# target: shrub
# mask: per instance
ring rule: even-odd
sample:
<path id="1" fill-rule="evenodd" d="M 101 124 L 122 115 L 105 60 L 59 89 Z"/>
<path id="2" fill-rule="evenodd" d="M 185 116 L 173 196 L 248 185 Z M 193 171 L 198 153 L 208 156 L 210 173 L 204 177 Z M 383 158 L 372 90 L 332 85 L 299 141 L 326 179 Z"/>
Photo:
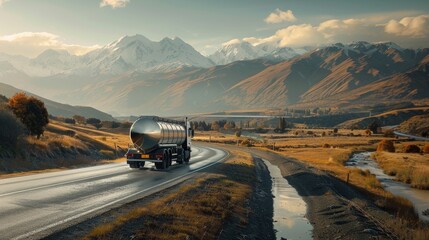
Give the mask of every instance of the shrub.
<path id="1" fill-rule="evenodd" d="M 85 124 L 86 120 L 85 117 L 79 115 L 75 115 L 72 117 L 77 123 L 81 124 Z"/>
<path id="2" fill-rule="evenodd" d="M 338 133 L 338 128 L 334 128 L 333 131 L 333 133 L 336 133 L 334 134 Z"/>
<path id="3" fill-rule="evenodd" d="M 426 144 L 423 148 L 422 152 L 423 150 L 423 153 L 429 153 L 429 144 Z"/>
<path id="4" fill-rule="evenodd" d="M 0 146 L 9 147 L 13 147 L 17 144 L 19 136 L 23 134 L 24 132 L 24 127 L 22 123 L 9 111 L 5 110 L 0 110 Z"/>
<path id="5" fill-rule="evenodd" d="M 404 149 L 404 152 L 407 153 L 419 153 L 421 152 L 420 148 L 417 145 L 413 144 L 409 144 L 411 145 L 406 145 Z"/>
<path id="6" fill-rule="evenodd" d="M 241 137 L 241 133 L 242 135 L 241 130 L 239 130 L 235 132 L 235 136 L 238 138 Z"/>
<path id="7" fill-rule="evenodd" d="M 331 147 L 330 144 L 326 143 L 324 143 L 322 147 L 325 148 L 330 148 Z"/>
<path id="8" fill-rule="evenodd" d="M 378 144 L 377 149 L 377 151 L 384 151 L 391 152 L 395 152 L 395 147 L 392 141 L 388 140 L 383 140 Z"/>
<path id="9" fill-rule="evenodd" d="M 101 123 L 103 127 L 108 128 L 116 128 L 120 127 L 120 123 L 119 122 L 111 121 L 102 121 Z"/>
<path id="10" fill-rule="evenodd" d="M 253 145 L 251 140 L 249 139 L 245 139 L 245 140 L 241 142 L 241 145 L 249 147 L 252 147 Z"/>
<path id="11" fill-rule="evenodd" d="M 391 129 L 387 130 L 384 132 L 384 137 L 389 137 L 394 138 L 395 136 L 394 131 Z"/>
<path id="12" fill-rule="evenodd" d="M 365 133 L 366 135 L 371 136 L 372 133 L 371 130 L 367 129 L 366 128 Z"/>
<path id="13" fill-rule="evenodd" d="M 65 117 L 64 122 L 70 124 L 75 124 L 76 123 L 75 119 L 71 118 L 66 118 Z"/>
<path id="14" fill-rule="evenodd" d="M 267 133 L 268 131 L 269 130 L 259 127 L 257 128 L 256 128 L 255 132 L 258 133 Z"/>
<path id="15" fill-rule="evenodd" d="M 88 118 L 87 120 L 86 118 L 86 123 L 89 124 L 100 124 L 101 122 L 101 120 L 96 118 Z"/>
<path id="16" fill-rule="evenodd" d="M 49 122 L 47 109 L 45 107 L 43 102 L 39 100 L 34 97 L 28 97 L 25 93 L 21 92 L 16 94 L 11 98 L 9 100 L 8 104 L 10 108 L 17 117 L 27 128 L 30 131 L 31 135 L 36 135 L 38 139 L 44 132 L 44 128 Z"/>

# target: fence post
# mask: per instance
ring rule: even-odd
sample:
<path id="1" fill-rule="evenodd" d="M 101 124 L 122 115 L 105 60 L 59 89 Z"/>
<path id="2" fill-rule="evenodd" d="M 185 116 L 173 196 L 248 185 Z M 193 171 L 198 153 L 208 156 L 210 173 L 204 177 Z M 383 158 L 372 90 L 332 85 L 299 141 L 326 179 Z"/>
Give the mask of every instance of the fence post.
<path id="1" fill-rule="evenodd" d="M 117 147 L 116 141 L 114 144 L 115 148 L 115 157 L 118 158 Z"/>

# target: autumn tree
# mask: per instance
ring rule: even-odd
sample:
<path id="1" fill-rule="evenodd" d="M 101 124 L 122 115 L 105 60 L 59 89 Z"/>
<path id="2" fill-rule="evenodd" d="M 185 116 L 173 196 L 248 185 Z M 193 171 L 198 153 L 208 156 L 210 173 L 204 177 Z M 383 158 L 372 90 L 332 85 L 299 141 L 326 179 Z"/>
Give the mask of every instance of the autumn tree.
<path id="1" fill-rule="evenodd" d="M 75 123 L 84 124 L 85 124 L 86 120 L 85 117 L 84 117 L 80 115 L 74 115 L 72 118 L 77 122 Z"/>
<path id="2" fill-rule="evenodd" d="M 216 121 L 215 121 L 211 123 L 211 130 L 218 131 L 220 130 L 220 127 L 218 122 Z"/>
<path id="3" fill-rule="evenodd" d="M 26 127 L 29 131 L 31 135 L 35 135 L 38 139 L 43 134 L 44 128 L 49 122 L 47 109 L 45 107 L 44 103 L 34 97 L 28 97 L 25 93 L 21 92 L 16 94 L 11 98 L 9 99 L 8 106 L 17 117 Z"/>

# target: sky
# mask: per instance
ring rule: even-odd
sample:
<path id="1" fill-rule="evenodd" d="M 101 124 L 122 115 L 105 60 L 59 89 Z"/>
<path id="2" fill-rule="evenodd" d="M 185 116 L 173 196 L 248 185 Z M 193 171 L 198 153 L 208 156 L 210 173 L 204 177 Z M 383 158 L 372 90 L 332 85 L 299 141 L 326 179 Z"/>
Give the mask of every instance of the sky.
<path id="1" fill-rule="evenodd" d="M 74 54 L 80 55 L 108 44 L 126 35 L 141 34 L 154 41 L 158 41 L 166 37 L 179 37 L 205 55 L 211 54 L 224 44 L 243 41 L 249 42 L 255 45 L 268 42 L 282 46 L 296 47 L 311 46 L 321 46 L 338 42 L 347 43 L 355 41 L 383 42 L 391 41 L 407 48 L 418 48 L 429 47 L 429 2 L 425 0 L 366 0 L 354 1 L 332 0 L 153 0 L 0 0 L 0 52 L 15 55 L 34 57 L 49 48 L 58 49 L 65 49 Z"/>

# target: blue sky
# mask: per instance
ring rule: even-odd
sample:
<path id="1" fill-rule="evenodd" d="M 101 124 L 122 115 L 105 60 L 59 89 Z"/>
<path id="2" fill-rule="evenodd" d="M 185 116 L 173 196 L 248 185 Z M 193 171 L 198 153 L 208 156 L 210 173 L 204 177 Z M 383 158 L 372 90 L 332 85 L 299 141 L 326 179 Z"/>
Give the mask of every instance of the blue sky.
<path id="1" fill-rule="evenodd" d="M 208 54 L 219 48 L 223 43 L 233 39 L 258 44 L 262 42 L 272 41 L 283 46 L 299 47 L 305 45 L 321 45 L 337 42 L 348 42 L 361 40 L 372 41 L 393 41 L 405 47 L 429 47 L 429 3 L 425 0 L 411 0 L 407 1 L 391 0 L 354 1 L 334 0 L 313 1 L 295 0 L 128 0 L 0 0 L 0 52 L 33 56 L 47 48 L 62 48 L 74 53 L 81 54 L 92 49 L 105 45 L 125 35 L 141 34 L 156 42 L 165 37 L 179 37 L 193 46 L 202 53 Z M 271 13 L 271 20 L 267 20 Z"/>

